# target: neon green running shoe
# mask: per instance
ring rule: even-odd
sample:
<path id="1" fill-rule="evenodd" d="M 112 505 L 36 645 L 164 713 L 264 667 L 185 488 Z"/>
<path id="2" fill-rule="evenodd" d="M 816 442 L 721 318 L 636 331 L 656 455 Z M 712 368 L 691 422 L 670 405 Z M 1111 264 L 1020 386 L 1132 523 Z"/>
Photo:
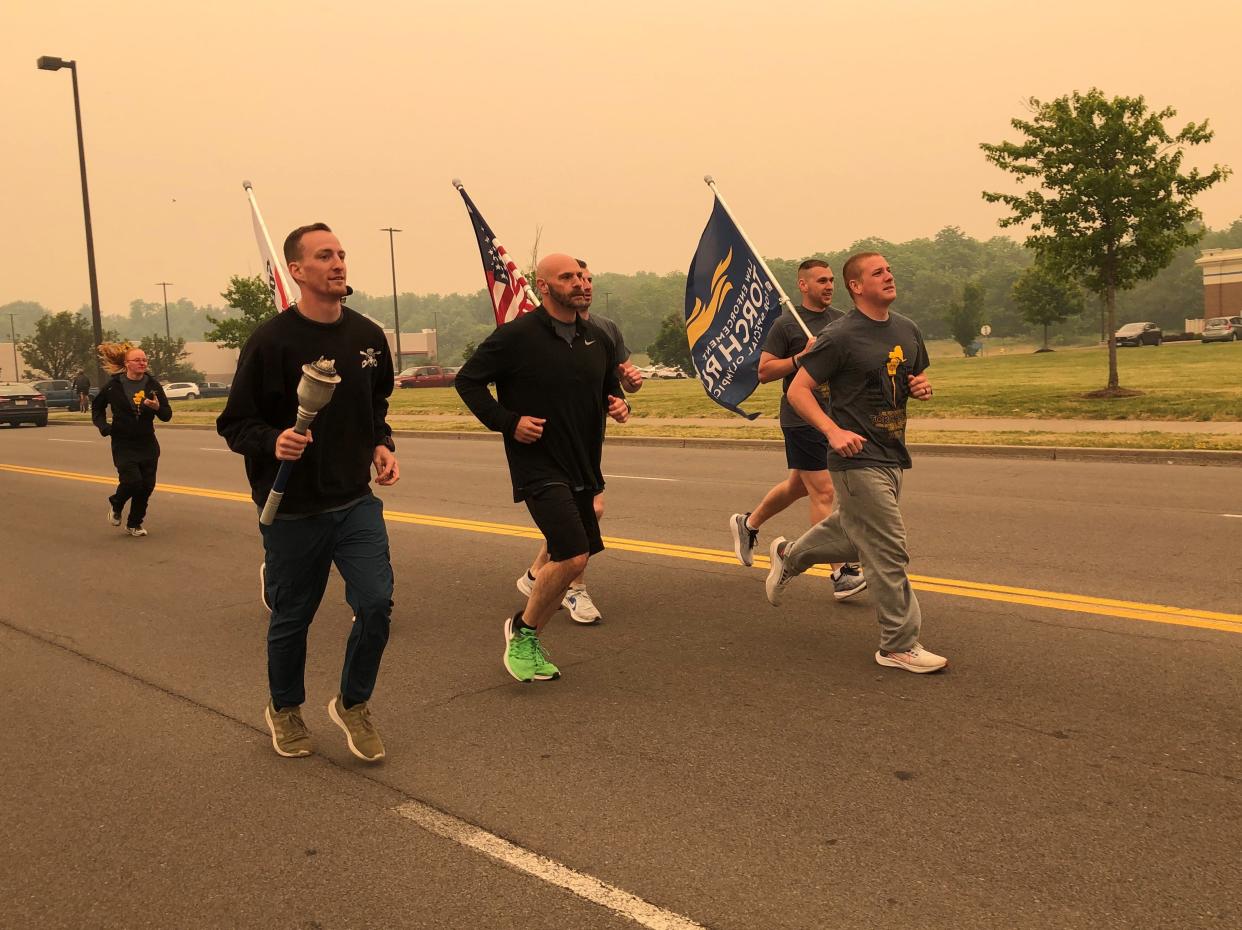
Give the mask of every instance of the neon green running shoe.
<path id="1" fill-rule="evenodd" d="M 535 681 L 545 681 L 558 679 L 561 674 L 559 669 L 548 658 L 536 634 L 534 638 L 535 664 L 534 677 Z"/>
<path id="2" fill-rule="evenodd" d="M 504 632 L 506 640 L 506 648 L 503 659 L 506 670 L 517 680 L 523 682 L 550 680 L 560 677 L 559 669 L 548 660 L 535 632 L 527 628 L 514 632 L 514 618 L 507 618 L 504 624 Z"/>

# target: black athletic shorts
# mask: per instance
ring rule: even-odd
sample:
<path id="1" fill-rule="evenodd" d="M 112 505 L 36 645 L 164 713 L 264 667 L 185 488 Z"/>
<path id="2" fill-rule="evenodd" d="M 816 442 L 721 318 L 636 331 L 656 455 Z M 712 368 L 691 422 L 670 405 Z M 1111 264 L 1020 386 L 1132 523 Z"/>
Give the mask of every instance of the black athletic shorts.
<path id="1" fill-rule="evenodd" d="M 782 427 L 784 438 L 788 468 L 803 471 L 827 471 L 829 446 L 826 438 L 820 431 L 810 426 Z"/>
<path id="2" fill-rule="evenodd" d="M 595 490 L 573 491 L 565 484 L 551 484 L 526 493 L 524 500 L 534 521 L 546 540 L 550 559 L 554 561 L 565 561 L 579 555 L 593 555 L 604 550 L 598 522 L 594 507 Z"/>

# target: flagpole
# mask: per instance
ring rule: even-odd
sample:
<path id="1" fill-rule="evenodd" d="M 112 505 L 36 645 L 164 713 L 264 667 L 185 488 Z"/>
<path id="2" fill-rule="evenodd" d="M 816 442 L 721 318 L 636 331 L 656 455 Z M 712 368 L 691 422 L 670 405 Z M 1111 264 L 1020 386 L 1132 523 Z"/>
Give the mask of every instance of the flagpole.
<path id="1" fill-rule="evenodd" d="M 801 317 L 796 311 L 790 299 L 785 293 L 758 250 L 751 241 L 732 213 L 716 186 L 714 179 L 711 175 L 705 175 L 704 180 L 738 231 L 743 240 L 757 259 L 761 267 L 773 284 L 780 298 L 779 302 L 788 309 L 803 331 L 809 341 L 814 341 L 814 337 Z"/>
<path id="2" fill-rule="evenodd" d="M 522 281 L 523 291 L 529 301 L 536 307 L 541 306 L 541 299 L 531 285 L 518 271 Z M 458 178 L 453 178 L 451 183 L 456 188 L 465 200 L 468 197 L 462 181 Z M 499 250 L 503 248 L 499 243 L 497 239 L 493 238 L 491 244 Z M 486 224 L 490 229 L 490 224 Z"/>
<path id="3" fill-rule="evenodd" d="M 257 203 L 252 184 L 249 180 L 244 180 L 242 184 L 252 208 L 252 216 L 256 226 L 262 237 L 261 248 L 265 244 L 268 256 L 260 256 L 266 260 L 269 255 L 273 266 L 272 271 L 280 281 L 280 288 L 283 292 L 288 306 L 278 308 L 282 311 L 294 303 L 292 285 L 277 258 L 278 254 L 274 248 L 268 231 Z"/>

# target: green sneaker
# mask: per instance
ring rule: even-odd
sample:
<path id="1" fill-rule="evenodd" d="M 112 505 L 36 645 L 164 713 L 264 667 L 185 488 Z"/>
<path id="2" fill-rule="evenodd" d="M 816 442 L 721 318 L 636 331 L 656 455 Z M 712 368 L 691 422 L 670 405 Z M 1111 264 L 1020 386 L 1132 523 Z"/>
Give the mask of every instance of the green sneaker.
<path id="1" fill-rule="evenodd" d="M 377 762 L 385 757 L 385 751 L 381 739 L 371 719 L 368 704 L 364 702 L 345 709 L 340 693 L 329 702 L 328 709 L 329 716 L 346 734 L 348 747 L 353 755 L 366 762 Z"/>
<path id="2" fill-rule="evenodd" d="M 506 644 L 503 660 L 506 669 L 512 677 L 521 682 L 529 682 L 534 679 L 536 668 L 536 647 L 538 640 L 533 630 L 524 629 L 515 635 L 513 631 L 514 617 L 505 619 L 503 628 Z"/>
<path id="3" fill-rule="evenodd" d="M 280 756 L 292 758 L 308 756 L 313 752 L 313 744 L 306 726 L 301 716 L 299 707 L 289 707 L 276 710 L 270 700 L 265 710 L 265 720 L 272 735 L 272 743 L 275 750 Z"/>
<path id="4" fill-rule="evenodd" d="M 539 681 L 557 680 L 561 674 L 557 666 L 552 663 L 544 651 L 541 643 L 536 635 L 532 637 L 534 641 L 535 661 L 534 680 Z"/>

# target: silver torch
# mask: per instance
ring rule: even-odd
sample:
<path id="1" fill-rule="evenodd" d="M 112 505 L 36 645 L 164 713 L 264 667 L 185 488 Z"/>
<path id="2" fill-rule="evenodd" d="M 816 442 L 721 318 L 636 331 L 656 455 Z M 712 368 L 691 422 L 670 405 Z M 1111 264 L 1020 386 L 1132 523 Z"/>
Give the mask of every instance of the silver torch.
<path id="1" fill-rule="evenodd" d="M 302 375 L 297 390 L 298 406 L 296 422 L 293 428 L 299 435 L 305 435 L 315 417 L 330 401 L 336 386 L 341 380 L 334 367 L 334 361 L 322 357 L 316 361 L 302 366 Z M 295 462 L 286 460 L 281 463 L 260 518 L 261 525 L 271 525 L 276 516 Z"/>

